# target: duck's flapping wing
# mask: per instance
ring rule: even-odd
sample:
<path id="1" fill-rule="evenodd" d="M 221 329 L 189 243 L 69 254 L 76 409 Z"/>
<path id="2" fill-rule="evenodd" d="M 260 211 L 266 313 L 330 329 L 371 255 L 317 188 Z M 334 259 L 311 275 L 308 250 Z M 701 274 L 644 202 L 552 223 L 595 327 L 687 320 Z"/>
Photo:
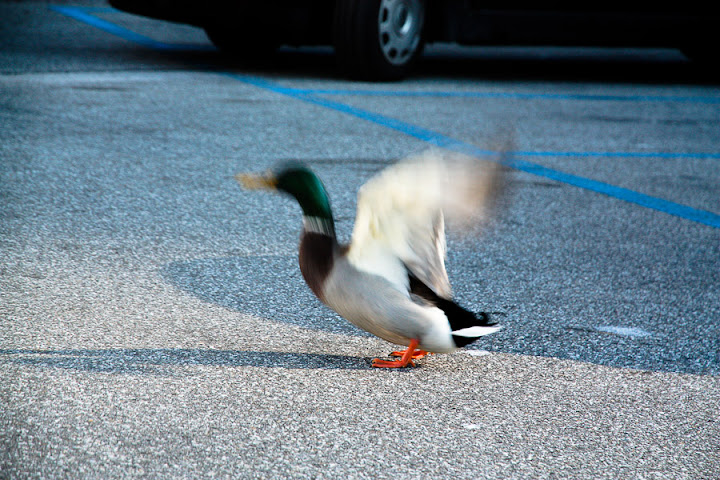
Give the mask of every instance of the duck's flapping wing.
<path id="1" fill-rule="evenodd" d="M 358 192 L 357 213 L 348 258 L 357 267 L 383 276 L 398 284 L 408 285 L 407 270 L 441 297 L 451 298 L 451 289 L 445 266 L 446 247 L 445 230 L 445 219 L 464 221 L 473 220 L 480 221 L 488 216 L 488 209 L 497 191 L 499 168 L 497 164 L 463 155 L 433 149 L 401 161 L 385 169 L 366 183 Z"/>

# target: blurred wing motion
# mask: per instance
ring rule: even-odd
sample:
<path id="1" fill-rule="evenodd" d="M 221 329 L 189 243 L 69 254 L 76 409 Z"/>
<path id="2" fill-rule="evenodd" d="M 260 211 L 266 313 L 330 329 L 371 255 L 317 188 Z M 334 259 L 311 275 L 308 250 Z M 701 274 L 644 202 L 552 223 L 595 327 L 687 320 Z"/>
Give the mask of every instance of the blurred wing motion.
<path id="1" fill-rule="evenodd" d="M 410 157 L 384 170 L 367 182 L 359 191 L 356 217 L 348 259 L 358 268 L 384 277 L 399 287 L 408 289 L 409 279 L 408 272 L 430 288 L 440 297 L 451 299 L 451 289 L 445 266 L 446 247 L 445 232 L 445 220 L 476 223 L 488 219 L 501 182 L 499 164 L 463 155 L 437 150 L 430 150 L 418 155 Z"/>

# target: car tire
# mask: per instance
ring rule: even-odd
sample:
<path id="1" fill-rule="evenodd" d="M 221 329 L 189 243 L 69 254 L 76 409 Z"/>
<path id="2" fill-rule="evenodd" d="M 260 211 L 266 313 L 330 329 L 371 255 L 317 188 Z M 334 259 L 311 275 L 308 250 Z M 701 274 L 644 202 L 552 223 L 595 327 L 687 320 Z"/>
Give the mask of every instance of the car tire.
<path id="1" fill-rule="evenodd" d="M 425 8 L 424 0 L 337 0 L 334 21 L 334 45 L 340 68 L 352 78 L 371 80 L 396 80 L 404 78 L 422 52 L 424 44 L 423 31 Z"/>

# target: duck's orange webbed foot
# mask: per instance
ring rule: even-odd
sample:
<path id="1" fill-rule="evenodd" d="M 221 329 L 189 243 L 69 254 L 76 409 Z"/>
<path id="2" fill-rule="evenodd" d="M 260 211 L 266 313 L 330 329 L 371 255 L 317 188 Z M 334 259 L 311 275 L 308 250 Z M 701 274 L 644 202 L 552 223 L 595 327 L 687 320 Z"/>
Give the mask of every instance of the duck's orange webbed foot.
<path id="1" fill-rule="evenodd" d="M 377 358 L 372 360 L 372 366 L 378 368 L 403 368 L 409 366 L 415 366 L 413 359 L 421 358 L 427 354 L 427 352 L 420 350 L 416 350 L 416 347 L 420 344 L 418 340 L 413 339 L 406 350 L 398 352 L 392 352 L 390 356 L 398 356 L 402 357 L 398 360 L 391 361 L 379 359 Z M 420 356 L 415 356 L 417 354 Z"/>
<path id="2" fill-rule="evenodd" d="M 433 353 L 418 349 L 411 353 L 411 359 L 414 360 L 420 359 Z M 389 356 L 396 357 L 400 357 L 404 356 L 408 349 L 400 351 L 394 351 L 389 354 Z"/>

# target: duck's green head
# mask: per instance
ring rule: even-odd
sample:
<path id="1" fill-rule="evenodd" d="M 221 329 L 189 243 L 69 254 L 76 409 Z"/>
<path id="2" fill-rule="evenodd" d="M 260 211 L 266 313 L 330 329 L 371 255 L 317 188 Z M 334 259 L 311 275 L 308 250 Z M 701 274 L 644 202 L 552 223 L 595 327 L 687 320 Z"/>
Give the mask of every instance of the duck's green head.
<path id="1" fill-rule="evenodd" d="M 268 189 L 281 191 L 292 195 L 299 203 L 305 216 L 322 218 L 332 220 L 332 214 L 327 193 L 321 181 L 310 169 L 302 165 L 288 165 L 275 172 L 268 172 L 264 175 L 244 174 L 239 174 L 234 177 L 247 189 Z"/>

